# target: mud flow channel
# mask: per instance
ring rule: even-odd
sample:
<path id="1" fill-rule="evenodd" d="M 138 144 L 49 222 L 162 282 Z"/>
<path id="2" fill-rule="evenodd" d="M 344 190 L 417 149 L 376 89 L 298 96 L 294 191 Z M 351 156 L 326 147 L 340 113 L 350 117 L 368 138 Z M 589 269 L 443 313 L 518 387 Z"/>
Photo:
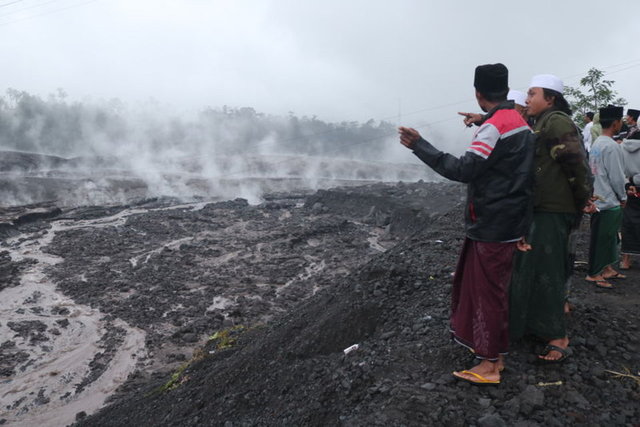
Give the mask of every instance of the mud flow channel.
<path id="1" fill-rule="evenodd" d="M 126 378 L 135 368 L 137 360 L 145 355 L 144 332 L 87 305 L 79 304 L 59 291 L 46 272 L 49 267 L 62 263 L 63 258 L 43 252 L 59 232 L 82 228 L 113 227 L 124 221 L 126 212 L 115 216 L 91 221 L 57 221 L 46 231 L 9 239 L 4 246 L 14 262 L 29 261 L 28 267 L 21 274 L 19 286 L 4 288 L 0 294 L 0 346 L 3 370 L 0 391 L 0 418 L 4 418 L 9 425 L 24 426 L 60 426 L 74 422 L 77 412 L 91 413 L 103 405 L 106 399 Z"/>

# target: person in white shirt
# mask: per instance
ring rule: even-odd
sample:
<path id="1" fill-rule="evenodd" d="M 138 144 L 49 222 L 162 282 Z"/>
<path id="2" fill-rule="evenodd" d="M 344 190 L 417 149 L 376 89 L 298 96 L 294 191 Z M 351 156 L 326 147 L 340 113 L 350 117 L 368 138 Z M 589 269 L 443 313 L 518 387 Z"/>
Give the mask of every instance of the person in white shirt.
<path id="1" fill-rule="evenodd" d="M 593 125 L 593 121 L 594 113 L 592 112 L 587 112 L 584 118 L 586 123 L 582 133 L 584 145 L 587 152 L 589 152 L 591 148 L 592 142 L 592 138 L 591 129 Z"/>

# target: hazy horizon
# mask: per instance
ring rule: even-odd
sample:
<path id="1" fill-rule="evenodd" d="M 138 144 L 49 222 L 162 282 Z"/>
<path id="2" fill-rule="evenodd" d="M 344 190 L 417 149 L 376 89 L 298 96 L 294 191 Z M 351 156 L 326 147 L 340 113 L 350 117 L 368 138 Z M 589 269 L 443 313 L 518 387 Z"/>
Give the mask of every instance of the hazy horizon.
<path id="1" fill-rule="evenodd" d="M 149 99 L 186 113 L 209 107 L 251 107 L 266 114 L 308 116 L 331 122 L 381 120 L 415 127 L 429 135 L 436 131 L 445 150 L 470 138 L 455 113 L 460 110 L 478 111 L 473 95 L 473 70 L 477 64 L 502 62 L 510 69 L 510 87 L 525 90 L 533 74 L 554 73 L 574 87 L 592 66 L 603 70 L 632 108 L 640 108 L 640 98 L 634 78 L 640 63 L 640 57 L 634 57 L 633 40 L 640 40 L 640 29 L 624 23 L 624 17 L 638 16 L 640 3 L 626 4 L 619 14 L 623 17 L 607 23 L 598 12 L 600 4 L 594 1 L 539 2 L 528 5 L 501 0 L 471 8 L 466 4 L 402 0 L 391 5 L 380 0 L 312 3 L 289 0 L 239 1 L 165 0 L 160 2 L 113 0 L 6 0 L 0 3 L 0 54 L 4 59 L 0 89 L 13 88 L 44 97 L 62 87 L 74 101 L 120 99 L 130 104 L 146 103 Z M 597 28 L 607 28 L 607 32 L 595 34 Z"/>

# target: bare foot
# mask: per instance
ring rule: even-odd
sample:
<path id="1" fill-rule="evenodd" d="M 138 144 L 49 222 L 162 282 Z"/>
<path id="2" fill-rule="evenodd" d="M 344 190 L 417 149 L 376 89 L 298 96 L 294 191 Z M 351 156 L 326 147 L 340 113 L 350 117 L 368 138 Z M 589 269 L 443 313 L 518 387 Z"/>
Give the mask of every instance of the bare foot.
<path id="1" fill-rule="evenodd" d="M 564 313 L 567 314 L 571 313 L 574 309 L 575 308 L 573 304 L 572 304 L 567 301 L 564 305 Z"/>
<path id="2" fill-rule="evenodd" d="M 556 350 L 550 350 L 547 354 L 537 356 L 541 359 L 548 361 L 556 361 L 561 359 L 564 355 L 560 352 Z M 556 346 L 563 349 L 568 349 L 569 341 L 568 337 L 557 339 L 551 340 L 547 343 L 550 345 Z"/>
<path id="3" fill-rule="evenodd" d="M 631 256 L 628 254 L 623 254 L 622 257 L 622 259 L 620 263 L 620 269 L 627 270 L 630 268 L 631 264 Z"/>

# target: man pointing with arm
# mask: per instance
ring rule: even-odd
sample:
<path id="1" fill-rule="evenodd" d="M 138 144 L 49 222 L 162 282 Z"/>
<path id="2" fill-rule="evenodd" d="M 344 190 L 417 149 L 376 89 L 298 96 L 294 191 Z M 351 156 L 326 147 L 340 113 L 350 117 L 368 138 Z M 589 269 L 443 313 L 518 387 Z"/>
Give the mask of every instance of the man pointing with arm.
<path id="1" fill-rule="evenodd" d="M 458 158 L 439 150 L 423 138 L 415 129 L 399 127 L 400 141 L 427 165 L 446 178 L 469 184 L 465 213 L 466 237 L 454 277 L 452 296 L 451 331 L 454 340 L 472 350 L 481 363 L 470 369 L 452 373 L 459 379 L 482 384 L 500 384 L 500 371 L 504 368 L 503 355 L 508 351 L 508 288 L 511 278 L 513 256 L 519 241 L 527 232 L 532 216 L 534 137 L 528 125 L 514 108 L 513 102 L 507 102 L 508 84 L 508 69 L 502 64 L 489 64 L 476 67 L 474 81 L 475 95 L 479 105 L 486 114 L 465 154 Z"/>

